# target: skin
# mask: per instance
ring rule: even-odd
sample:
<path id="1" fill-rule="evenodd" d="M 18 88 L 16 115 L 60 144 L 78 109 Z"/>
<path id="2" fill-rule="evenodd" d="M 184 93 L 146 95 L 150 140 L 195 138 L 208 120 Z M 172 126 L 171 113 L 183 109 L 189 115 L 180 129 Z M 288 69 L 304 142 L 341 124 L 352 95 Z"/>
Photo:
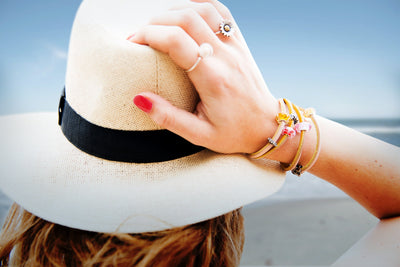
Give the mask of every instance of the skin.
<path id="1" fill-rule="evenodd" d="M 141 93 L 153 106 L 146 112 L 159 125 L 179 135 L 193 143 L 221 153 L 251 153 L 257 151 L 266 144 L 267 138 L 272 136 L 278 127 L 274 117 L 280 112 L 278 101 L 271 94 L 238 28 L 232 37 L 227 37 L 216 33 L 222 17 L 235 22 L 228 9 L 219 2 L 211 0 L 194 0 L 183 6 L 176 7 L 165 13 L 152 19 L 149 24 L 138 31 L 128 40 L 138 44 L 148 45 L 169 55 L 177 65 L 186 70 L 193 66 L 197 59 L 199 46 L 205 42 L 211 44 L 214 50 L 214 54 L 201 60 L 200 64 L 188 74 L 200 96 L 200 100 L 194 113 L 186 112 L 175 107 L 158 95 L 148 92 Z M 321 151 L 317 161 L 309 172 L 335 185 L 348 194 L 378 218 L 400 216 L 400 149 L 324 118 L 316 116 L 321 132 Z M 299 138 L 297 135 L 268 156 L 271 159 L 286 163 L 290 162 L 296 153 Z M 306 137 L 300 162 L 308 162 L 315 148 L 316 137 L 314 128 Z"/>

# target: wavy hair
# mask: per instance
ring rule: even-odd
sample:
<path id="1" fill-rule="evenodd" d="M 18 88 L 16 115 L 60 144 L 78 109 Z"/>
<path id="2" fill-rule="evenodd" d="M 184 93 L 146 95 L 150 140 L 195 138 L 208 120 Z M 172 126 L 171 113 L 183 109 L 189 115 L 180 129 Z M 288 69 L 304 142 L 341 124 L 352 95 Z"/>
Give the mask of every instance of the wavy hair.
<path id="1" fill-rule="evenodd" d="M 182 227 L 156 232 L 137 234 L 129 234 L 115 233 L 109 234 L 85 231 L 70 228 L 46 221 L 30 213 L 14 203 L 11 207 L 0 235 L 0 266 L 55 266 L 59 267 L 74 266 L 94 266 L 98 267 L 113 266 L 137 266 L 141 267 L 154 266 L 167 267 L 171 266 L 182 267 L 191 267 L 213 266 L 224 267 L 239 266 L 244 240 L 243 218 L 239 209 L 218 217 L 202 222 Z"/>

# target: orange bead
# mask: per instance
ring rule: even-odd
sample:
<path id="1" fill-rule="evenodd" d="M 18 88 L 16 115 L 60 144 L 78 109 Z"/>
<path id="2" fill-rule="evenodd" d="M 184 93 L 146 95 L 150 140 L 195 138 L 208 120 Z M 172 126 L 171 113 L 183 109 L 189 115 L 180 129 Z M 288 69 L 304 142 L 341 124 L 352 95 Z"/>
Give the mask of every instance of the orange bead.
<path id="1" fill-rule="evenodd" d="M 278 123 L 285 122 L 287 123 L 290 119 L 290 116 L 288 114 L 284 113 L 278 113 L 277 117 L 276 115 L 276 120 Z"/>

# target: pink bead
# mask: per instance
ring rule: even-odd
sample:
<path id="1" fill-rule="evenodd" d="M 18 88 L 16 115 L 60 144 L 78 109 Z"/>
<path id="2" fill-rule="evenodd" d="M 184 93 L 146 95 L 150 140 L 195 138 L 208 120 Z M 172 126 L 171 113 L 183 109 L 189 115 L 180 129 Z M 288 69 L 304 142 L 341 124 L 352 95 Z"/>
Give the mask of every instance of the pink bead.
<path id="1" fill-rule="evenodd" d="M 302 123 L 297 123 L 294 128 L 297 133 L 300 133 L 302 131 L 307 131 L 311 130 L 311 124 L 308 122 L 300 122 Z"/>
<path id="2" fill-rule="evenodd" d="M 296 132 L 293 128 L 289 127 L 285 127 L 283 130 L 282 134 L 283 132 L 283 134 L 288 136 L 289 137 L 294 137 L 296 134 Z"/>

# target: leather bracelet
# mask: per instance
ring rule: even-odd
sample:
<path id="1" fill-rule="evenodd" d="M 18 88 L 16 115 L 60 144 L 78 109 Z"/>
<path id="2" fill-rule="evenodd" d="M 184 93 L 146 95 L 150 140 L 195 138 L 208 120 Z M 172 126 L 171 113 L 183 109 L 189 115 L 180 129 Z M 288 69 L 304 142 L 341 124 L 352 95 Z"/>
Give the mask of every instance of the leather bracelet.
<path id="1" fill-rule="evenodd" d="M 285 112 L 285 105 L 282 99 L 279 99 L 280 109 L 281 112 L 276 116 L 276 120 L 279 125 L 278 128 L 273 136 L 274 137 L 268 138 L 268 143 L 263 147 L 259 150 L 255 152 L 250 154 L 250 158 L 258 159 L 264 156 L 269 151 L 273 148 L 278 146 L 277 142 L 282 133 L 283 130 L 289 121 L 290 120 L 290 116 Z"/>
<path id="2" fill-rule="evenodd" d="M 282 136 L 277 143 L 277 145 L 271 149 L 266 153 L 258 158 L 265 158 L 271 153 L 277 149 L 281 146 L 286 142 L 288 137 L 289 137 L 287 132 L 286 134 L 284 130 Z M 293 110 L 291 106 L 287 106 L 290 116 L 289 122 L 285 128 L 291 128 L 297 120 L 297 117 L 293 115 Z"/>
<path id="3" fill-rule="evenodd" d="M 286 171 L 292 171 L 297 165 L 300 159 L 302 153 L 302 149 L 304 141 L 304 137 L 306 130 L 301 129 L 300 138 L 298 148 L 296 153 L 295 156 L 290 164 L 287 164 L 281 163 L 281 168 Z M 284 100 L 285 102 L 288 107 L 290 107 L 289 106 L 293 108 L 298 117 L 299 123 L 303 123 L 303 117 L 298 107 L 297 106 L 292 104 L 289 100 L 285 99 Z"/>
<path id="4" fill-rule="evenodd" d="M 311 158 L 307 164 L 303 166 L 301 164 L 297 164 L 295 169 L 291 172 L 299 176 L 310 169 L 315 163 L 316 162 L 320 152 L 320 145 L 321 147 L 320 138 L 320 131 L 319 126 L 316 119 L 315 118 L 315 110 L 311 108 L 307 109 L 303 110 L 304 115 L 306 118 L 310 118 L 313 123 L 316 130 L 316 136 L 317 138 L 316 143 L 316 147 Z"/>
<path id="5" fill-rule="evenodd" d="M 279 125 L 273 137 L 268 138 L 268 143 L 258 151 L 250 154 L 250 158 L 258 159 L 267 157 L 272 152 L 277 149 L 286 142 L 287 138 L 296 135 L 296 132 L 300 133 L 299 144 L 295 156 L 290 164 L 281 163 L 281 168 L 286 171 L 290 171 L 294 174 L 299 176 L 311 168 L 315 163 L 319 155 L 320 151 L 321 142 L 319 126 L 315 118 L 315 110 L 311 108 L 305 109 L 299 107 L 292 103 L 287 99 L 279 99 L 279 101 L 281 112 L 276 116 L 276 120 Z M 303 166 L 299 163 L 301 158 L 305 135 L 306 132 L 311 129 L 310 119 L 316 130 L 316 137 L 317 135 L 316 147 L 311 158 L 306 165 Z"/>

